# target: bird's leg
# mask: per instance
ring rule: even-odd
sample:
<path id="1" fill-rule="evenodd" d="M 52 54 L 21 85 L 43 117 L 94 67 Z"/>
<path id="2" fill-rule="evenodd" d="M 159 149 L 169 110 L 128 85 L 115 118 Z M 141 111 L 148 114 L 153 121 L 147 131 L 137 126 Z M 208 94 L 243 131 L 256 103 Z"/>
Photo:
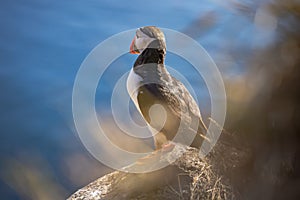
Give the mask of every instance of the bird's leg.
<path id="1" fill-rule="evenodd" d="M 169 142 L 166 143 L 162 145 L 161 151 L 164 152 L 168 152 L 173 150 L 175 146 L 175 144 L 169 141 Z"/>
<path id="2" fill-rule="evenodd" d="M 156 155 L 159 151 L 160 150 L 157 150 L 153 151 L 153 152 L 149 154 L 144 157 L 140 158 L 136 161 L 136 164 L 141 165 L 147 163 L 149 161 L 153 161 L 153 157 L 154 159 Z"/>
<path id="3" fill-rule="evenodd" d="M 158 132 L 158 133 L 154 135 L 155 146 L 155 150 L 150 154 L 149 154 L 146 156 L 138 159 L 137 163 L 140 164 L 144 163 L 148 160 L 150 160 L 154 157 L 157 156 L 158 153 L 167 152 L 171 151 L 175 146 L 173 143 L 168 141 L 166 137 L 162 132 Z"/>
<path id="4" fill-rule="evenodd" d="M 163 145 L 167 143 L 168 143 L 168 141 L 166 137 L 162 132 L 159 132 L 154 135 L 155 146 L 156 150 L 162 149 Z"/>

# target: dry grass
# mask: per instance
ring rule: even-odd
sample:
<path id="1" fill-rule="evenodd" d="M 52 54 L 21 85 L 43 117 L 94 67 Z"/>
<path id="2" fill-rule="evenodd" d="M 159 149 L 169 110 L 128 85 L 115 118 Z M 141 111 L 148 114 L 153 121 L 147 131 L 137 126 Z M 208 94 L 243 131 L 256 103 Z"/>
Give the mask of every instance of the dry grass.
<path id="1" fill-rule="evenodd" d="M 103 177 L 95 181 L 78 191 L 69 198 L 70 200 L 91 199 L 132 199 L 136 200 L 157 199 L 178 199 L 182 200 L 187 199 L 195 200 L 200 199 L 209 199 L 213 200 L 222 199 L 236 199 L 236 193 L 233 188 L 228 177 L 226 177 L 224 172 L 234 165 L 238 165 L 238 161 L 235 159 L 241 159 L 238 157 L 234 157 L 236 153 L 240 154 L 235 148 L 229 147 L 223 144 L 219 144 L 207 158 L 201 160 L 198 156 L 199 151 L 193 148 L 187 147 L 186 152 L 177 160 L 169 166 L 157 171 L 143 174 L 139 174 L 120 172 L 114 172 Z"/>

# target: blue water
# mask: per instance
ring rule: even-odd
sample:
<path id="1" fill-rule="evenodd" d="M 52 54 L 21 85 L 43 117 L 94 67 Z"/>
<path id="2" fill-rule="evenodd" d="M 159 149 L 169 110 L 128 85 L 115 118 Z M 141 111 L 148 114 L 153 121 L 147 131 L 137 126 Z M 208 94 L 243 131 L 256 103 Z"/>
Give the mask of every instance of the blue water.
<path id="1" fill-rule="evenodd" d="M 230 22 L 236 16 L 222 7 L 207 1 L 182 1 L 178 0 L 152 1 L 145 1 L 71 0 L 58 1 L 42 0 L 15 0 L 13 1 L 1 1 L 0 6 L 0 23 L 1 27 L 0 36 L 0 108 L 1 112 L 0 121 L 1 129 L 0 142 L 1 174 L 0 191 L 2 199 L 30 199 L 34 197 L 26 195 L 26 190 L 35 190 L 30 187 L 26 188 L 27 179 L 16 180 L 10 177 L 16 172 L 11 164 L 11 160 L 30 169 L 38 170 L 42 163 L 47 163 L 50 180 L 64 189 L 62 193 L 64 198 L 88 182 L 96 178 L 108 170 L 90 157 L 80 142 L 74 128 L 71 107 L 72 88 L 76 73 L 87 54 L 99 43 L 114 34 L 130 29 L 147 25 L 154 25 L 182 31 L 194 37 L 214 56 L 223 49 L 217 44 L 223 40 L 233 40 L 236 36 L 230 34 L 236 31 Z M 62 162 L 76 152 L 85 154 L 99 171 L 90 175 L 88 180 L 82 182 L 70 180 Z M 109 78 L 113 74 L 116 78 L 129 70 L 135 58 L 126 55 L 125 58 L 120 58 L 107 72 L 108 79 L 103 78 L 107 85 L 103 102 L 99 101 L 98 105 L 108 108 L 113 83 Z M 193 76 L 192 68 L 186 68 L 182 72 L 186 77 L 191 77 L 191 82 L 198 96 L 207 98 L 199 104 L 209 109 L 202 109 L 208 116 L 210 111 L 208 95 L 203 81 Z M 209 28 L 202 30 L 193 30 L 189 33 L 189 28 L 200 17 L 211 11 L 215 11 L 222 16 Z M 238 63 L 233 63 L 230 68 L 220 69 L 229 73 L 242 73 L 242 69 L 238 67 Z M 189 64 L 171 55 L 168 58 L 170 64 L 180 62 L 179 66 Z M 243 24 L 248 23 L 247 18 L 236 19 L 235 23 Z M 238 36 L 247 44 L 248 40 L 243 33 Z M 245 26 L 244 32 L 251 31 L 251 26 Z M 121 70 L 116 67 L 120 63 L 126 67 Z M 89 169 L 82 169 L 82 173 L 88 173 Z M 17 183 L 26 185 L 20 189 Z M 227 63 L 221 59 L 219 63 Z M 180 71 L 180 67 L 175 68 Z M 200 33 L 195 35 L 191 33 Z"/>

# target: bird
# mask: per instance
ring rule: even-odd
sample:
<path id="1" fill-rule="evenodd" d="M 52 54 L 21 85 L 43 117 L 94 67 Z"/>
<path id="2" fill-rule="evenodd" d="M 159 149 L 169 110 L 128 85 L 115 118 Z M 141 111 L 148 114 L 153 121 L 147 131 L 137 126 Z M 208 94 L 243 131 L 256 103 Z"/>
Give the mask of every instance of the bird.
<path id="1" fill-rule="evenodd" d="M 207 129 L 203 122 L 199 108 L 195 100 L 183 83 L 175 78 L 170 74 L 165 66 L 166 48 L 166 40 L 163 32 L 157 26 L 146 26 L 137 29 L 134 37 L 131 43 L 129 53 L 139 55 L 129 73 L 127 80 L 127 91 L 135 106 L 147 124 L 153 134 L 155 149 L 163 149 L 171 141 L 178 142 L 185 145 L 197 148 L 199 149 L 204 140 L 210 140 L 206 137 Z"/>

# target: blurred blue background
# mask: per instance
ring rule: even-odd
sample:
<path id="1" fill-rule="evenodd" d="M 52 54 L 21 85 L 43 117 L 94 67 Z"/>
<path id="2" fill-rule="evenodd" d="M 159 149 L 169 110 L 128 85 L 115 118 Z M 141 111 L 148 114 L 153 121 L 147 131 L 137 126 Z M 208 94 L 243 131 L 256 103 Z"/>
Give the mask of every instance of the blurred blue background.
<path id="1" fill-rule="evenodd" d="M 180 0 L 146 1 L 70 0 L 59 1 L 41 0 L 16 0 L 0 2 L 0 86 L 1 90 L 0 99 L 0 123 L 1 127 L 0 142 L 0 187 L 1 199 L 64 199 L 76 190 L 91 181 L 111 170 L 92 158 L 81 144 L 74 127 L 71 106 L 72 88 L 76 73 L 84 59 L 91 50 L 102 41 L 112 35 L 126 30 L 148 25 L 153 25 L 173 29 L 188 34 L 205 47 L 217 64 L 221 71 L 225 82 L 235 81 L 232 87 L 229 82 L 227 86 L 229 100 L 237 104 L 248 103 L 254 98 L 255 89 L 252 93 L 243 94 L 244 88 L 236 88 L 248 85 L 241 77 L 249 72 L 249 58 L 255 56 L 255 52 L 268 47 L 278 41 L 278 27 L 282 22 L 285 26 L 287 21 L 281 21 L 264 10 L 266 3 L 251 1 L 230 1 L 226 3 L 219 1 L 184 1 Z M 168 58 L 168 64 L 184 74 L 192 85 L 200 101 L 200 107 L 203 111 L 205 118 L 209 117 L 210 107 L 209 96 L 201 78 L 197 77 L 191 67 L 182 70 L 181 66 L 188 63 L 170 54 Z M 129 70 L 136 57 L 131 55 L 126 55 L 112 64 L 104 77 L 104 88 L 98 87 L 105 94 L 103 102 L 99 101 L 97 105 L 105 112 L 110 109 L 110 97 L 114 83 L 111 77 L 117 77 Z M 260 88 L 262 84 L 251 87 Z"/>

